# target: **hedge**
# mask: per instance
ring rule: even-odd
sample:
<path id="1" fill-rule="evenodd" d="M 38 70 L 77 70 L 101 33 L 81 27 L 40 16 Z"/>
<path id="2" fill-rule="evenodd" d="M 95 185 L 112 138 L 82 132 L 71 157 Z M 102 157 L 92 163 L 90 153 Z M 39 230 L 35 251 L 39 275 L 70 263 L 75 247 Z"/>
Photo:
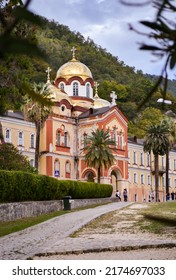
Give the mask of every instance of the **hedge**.
<path id="1" fill-rule="evenodd" d="M 59 200 L 68 195 L 75 199 L 92 198 L 99 198 L 110 197 L 112 194 L 112 186 L 107 184 L 100 184 L 89 182 L 84 182 L 69 180 L 58 180 L 52 177 L 41 175 L 34 174 L 20 171 L 10 171 L 0 170 L 0 202 L 9 202 L 32 201 L 55 200 Z"/>

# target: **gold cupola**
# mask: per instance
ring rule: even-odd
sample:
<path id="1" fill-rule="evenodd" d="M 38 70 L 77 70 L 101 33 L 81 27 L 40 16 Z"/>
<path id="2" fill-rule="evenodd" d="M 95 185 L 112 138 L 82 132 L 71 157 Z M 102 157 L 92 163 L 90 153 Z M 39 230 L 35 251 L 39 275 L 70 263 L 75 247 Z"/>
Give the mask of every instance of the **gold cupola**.
<path id="1" fill-rule="evenodd" d="M 55 81 L 60 78 L 66 79 L 67 80 L 73 77 L 80 77 L 84 81 L 89 78 L 93 78 L 90 70 L 86 65 L 82 63 L 78 60 L 75 57 L 75 52 L 76 48 L 73 47 L 72 49 L 73 55 L 72 59 L 66 63 L 61 66 L 58 70 L 56 76 Z"/>
<path id="2" fill-rule="evenodd" d="M 94 106 L 92 106 L 96 109 L 105 107 L 109 107 L 111 106 L 110 102 L 106 100 L 99 97 L 98 92 L 98 87 L 99 85 L 96 81 L 95 84 L 95 95 L 93 99 L 94 103 Z"/>

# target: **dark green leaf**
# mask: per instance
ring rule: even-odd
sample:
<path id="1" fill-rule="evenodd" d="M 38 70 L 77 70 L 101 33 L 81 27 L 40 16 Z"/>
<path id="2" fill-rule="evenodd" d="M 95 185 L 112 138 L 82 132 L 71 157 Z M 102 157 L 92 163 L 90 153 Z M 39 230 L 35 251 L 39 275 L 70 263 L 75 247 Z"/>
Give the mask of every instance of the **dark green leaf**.
<path id="1" fill-rule="evenodd" d="M 14 11 L 14 14 L 17 18 L 21 20 L 25 20 L 37 25 L 40 26 L 42 25 L 42 22 L 39 17 L 35 15 L 31 12 L 21 7 L 16 7 Z"/>
<path id="2" fill-rule="evenodd" d="M 0 37 L 0 56 L 2 56 L 1 52 L 5 55 L 6 53 L 11 54 L 23 54 L 37 56 L 44 58 L 45 58 L 45 53 L 34 44 L 30 43 L 29 41 L 25 39 L 15 38 L 12 37 L 8 38 L 3 35 L 1 36 Z"/>
<path id="3" fill-rule="evenodd" d="M 140 21 L 141 25 L 142 23 L 143 25 L 155 30 L 158 29 L 160 29 L 160 26 L 155 22 L 144 21 Z"/>
<path id="4" fill-rule="evenodd" d="M 141 46 L 140 49 L 140 50 L 144 50 L 155 51 L 160 51 L 164 50 L 160 48 L 155 46 L 149 45 L 145 45 L 145 44 Z"/>

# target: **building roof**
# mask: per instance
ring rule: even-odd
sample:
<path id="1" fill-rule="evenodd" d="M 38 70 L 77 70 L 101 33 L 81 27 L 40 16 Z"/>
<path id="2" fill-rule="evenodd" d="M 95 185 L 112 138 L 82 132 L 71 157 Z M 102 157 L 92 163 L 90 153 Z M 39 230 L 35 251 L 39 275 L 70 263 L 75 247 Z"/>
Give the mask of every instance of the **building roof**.
<path id="1" fill-rule="evenodd" d="M 77 76 L 82 78 L 84 80 L 88 79 L 86 78 L 91 78 L 92 80 L 92 74 L 90 70 L 86 65 L 82 63 L 78 60 L 74 58 L 73 59 L 64 64 L 58 69 L 55 80 L 57 80 L 59 78 L 65 78 L 66 80 L 72 77 L 73 77 Z"/>
<path id="2" fill-rule="evenodd" d="M 4 114 L 3 118 L 4 117 L 8 117 L 17 119 L 24 120 L 24 116 L 23 112 L 19 111 L 14 111 L 16 112 L 9 110 Z"/>
<path id="3" fill-rule="evenodd" d="M 98 109 L 91 108 L 85 112 L 80 115 L 79 118 L 79 119 L 86 118 L 99 115 L 100 114 L 107 113 L 105 112 L 109 111 L 110 107 L 108 106 L 109 107 L 96 108 Z"/>

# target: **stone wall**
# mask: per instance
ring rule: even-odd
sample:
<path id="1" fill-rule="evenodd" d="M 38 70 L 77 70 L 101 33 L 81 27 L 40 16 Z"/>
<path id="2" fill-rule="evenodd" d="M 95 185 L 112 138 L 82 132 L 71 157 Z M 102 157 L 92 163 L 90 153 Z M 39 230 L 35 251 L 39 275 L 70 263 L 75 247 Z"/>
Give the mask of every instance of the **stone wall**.
<path id="1" fill-rule="evenodd" d="M 19 219 L 26 217 L 38 216 L 39 215 L 53 212 L 61 210 L 65 209 L 64 208 L 64 201 L 62 200 L 59 200 L 55 201 L 36 201 L 28 202 L 10 203 L 6 203 L 0 204 L 0 221 L 11 221 Z M 73 209 L 90 205 L 96 204 L 100 204 L 108 202 L 112 202 L 112 198 L 102 198 L 98 199 L 80 199 L 70 200 L 71 205 L 70 208 Z"/>

